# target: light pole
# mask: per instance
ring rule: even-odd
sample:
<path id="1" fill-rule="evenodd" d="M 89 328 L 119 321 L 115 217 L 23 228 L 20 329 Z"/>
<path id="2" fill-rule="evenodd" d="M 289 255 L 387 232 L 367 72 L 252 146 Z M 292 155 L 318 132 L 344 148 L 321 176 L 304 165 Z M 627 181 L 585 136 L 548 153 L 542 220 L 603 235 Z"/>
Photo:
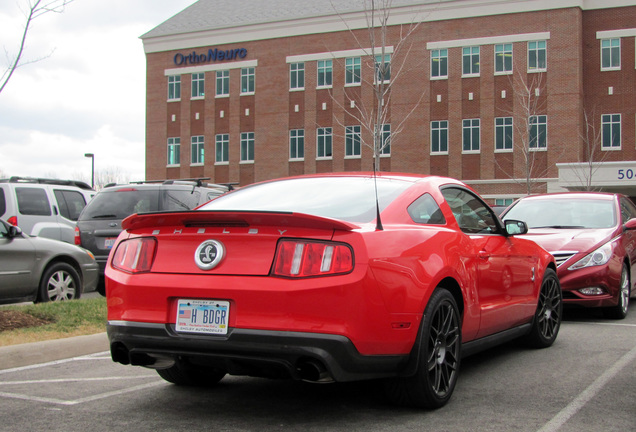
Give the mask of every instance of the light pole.
<path id="1" fill-rule="evenodd" d="M 94 190 L 94 154 L 92 153 L 85 153 L 84 157 L 91 158 L 91 167 L 92 165 L 91 174 L 91 186 Z"/>

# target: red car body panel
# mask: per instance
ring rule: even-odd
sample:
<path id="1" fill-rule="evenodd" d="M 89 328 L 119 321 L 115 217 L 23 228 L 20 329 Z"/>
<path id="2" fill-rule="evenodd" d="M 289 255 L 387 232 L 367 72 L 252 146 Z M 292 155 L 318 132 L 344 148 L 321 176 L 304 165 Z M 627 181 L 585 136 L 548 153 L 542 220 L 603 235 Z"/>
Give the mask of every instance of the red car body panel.
<path id="1" fill-rule="evenodd" d="M 374 223 L 355 223 L 298 213 L 195 210 L 191 212 L 133 215 L 122 223 L 124 229 L 113 250 L 124 241 L 138 237 L 152 237 L 158 241 L 151 272 L 132 274 L 113 268 L 111 255 L 106 269 L 109 327 L 150 324 L 165 325 L 171 341 L 194 338 L 176 333 L 171 326 L 176 323 L 178 299 L 205 299 L 224 300 L 230 303 L 228 328 L 297 334 L 335 335 L 349 340 L 361 356 L 407 356 L 413 351 L 424 310 L 432 293 L 439 286 L 458 286 L 462 299 L 461 305 L 463 341 L 467 342 L 532 322 L 544 273 L 553 262 L 553 257 L 530 240 L 502 235 L 468 235 L 460 231 L 452 212 L 439 189 L 444 185 L 466 186 L 454 180 L 434 177 L 389 177 L 411 182 L 411 186 L 382 211 L 383 230 L 377 230 Z M 350 273 L 299 279 L 274 276 L 271 271 L 280 239 L 312 239 L 347 244 L 353 252 L 354 266 Z M 446 220 L 444 225 L 415 224 L 404 209 L 425 192 L 436 199 Z M 213 270 L 201 270 L 194 262 L 195 251 L 202 242 L 211 238 L 220 241 L 226 248 L 226 258 Z M 120 342 L 116 334 L 110 342 Z"/>

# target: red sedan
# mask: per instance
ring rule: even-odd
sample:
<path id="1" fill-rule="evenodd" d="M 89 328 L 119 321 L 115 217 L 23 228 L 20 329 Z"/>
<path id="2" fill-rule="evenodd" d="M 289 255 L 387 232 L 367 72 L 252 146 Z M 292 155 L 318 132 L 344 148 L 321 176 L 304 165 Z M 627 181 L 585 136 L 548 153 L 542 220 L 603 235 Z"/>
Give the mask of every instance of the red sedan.
<path id="1" fill-rule="evenodd" d="M 461 357 L 520 336 L 534 347 L 549 347 L 556 339 L 561 321 L 561 294 L 554 258 L 533 242 L 516 236 L 528 230 L 523 222 L 509 221 L 503 225 L 477 194 L 459 181 L 440 177 L 390 174 L 328 174 L 263 182 L 226 194 L 193 211 L 134 215 L 126 219 L 107 265 L 108 331 L 113 361 L 153 368 L 166 380 L 181 385 L 215 385 L 225 374 L 298 379 L 321 382 L 383 378 L 389 396 L 398 404 L 434 408 L 442 406 L 450 399 L 458 376 Z"/>
<path id="2" fill-rule="evenodd" d="M 564 304 L 591 307 L 602 307 L 609 318 L 623 319 L 627 315 L 630 295 L 636 294 L 634 272 L 636 265 L 636 207 L 628 197 L 619 194 L 603 193 L 580 193 L 572 192 L 531 196 L 518 200 L 501 217 L 524 220 L 530 229 L 526 237 L 535 241 L 555 256 L 558 266 L 557 272 L 562 286 Z"/>

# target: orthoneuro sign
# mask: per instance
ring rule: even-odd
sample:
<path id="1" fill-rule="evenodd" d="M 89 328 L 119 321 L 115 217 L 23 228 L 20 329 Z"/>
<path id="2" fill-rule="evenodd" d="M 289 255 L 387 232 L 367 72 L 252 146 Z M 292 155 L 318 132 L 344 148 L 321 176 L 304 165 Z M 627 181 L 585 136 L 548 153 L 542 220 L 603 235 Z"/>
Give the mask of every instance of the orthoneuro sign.
<path id="1" fill-rule="evenodd" d="M 194 51 L 192 53 L 188 54 L 177 53 L 174 57 L 174 62 L 177 66 L 194 65 L 222 61 L 226 61 L 245 58 L 247 55 L 247 49 L 243 48 L 239 48 L 230 50 L 221 50 L 214 48 L 216 49 L 210 49 L 206 52 L 199 54 Z"/>

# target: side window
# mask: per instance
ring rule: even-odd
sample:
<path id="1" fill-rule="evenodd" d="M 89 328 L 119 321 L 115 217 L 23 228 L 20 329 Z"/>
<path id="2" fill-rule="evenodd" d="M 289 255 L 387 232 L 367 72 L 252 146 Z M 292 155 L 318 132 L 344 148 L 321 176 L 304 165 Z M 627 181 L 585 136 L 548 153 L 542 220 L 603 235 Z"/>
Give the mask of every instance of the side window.
<path id="1" fill-rule="evenodd" d="M 0 189 L 0 216 L 4 215 L 6 211 L 6 200 L 4 192 L 4 189 Z"/>
<path id="2" fill-rule="evenodd" d="M 77 221 L 82 210 L 86 204 L 86 202 L 83 195 L 77 191 L 63 190 L 54 190 L 54 192 L 58 205 L 59 210 L 62 216 L 73 221 Z"/>
<path id="3" fill-rule="evenodd" d="M 442 190 L 443 195 L 451 209 L 456 220 L 461 230 L 468 234 L 479 234 L 500 233 L 499 228 L 492 210 L 478 197 L 467 190 L 460 188 L 450 187 Z"/>
<path id="4" fill-rule="evenodd" d="M 629 220 L 636 217 L 636 205 L 629 200 L 625 198 L 621 198 L 620 204 L 621 212 L 621 217 L 623 225 Z"/>
<path id="5" fill-rule="evenodd" d="M 51 215 L 51 207 L 45 190 L 41 188 L 27 188 L 19 187 L 15 189 L 17 199 L 19 214 L 26 215 L 49 216 Z"/>
<path id="6" fill-rule="evenodd" d="M 411 218 L 415 223 L 424 224 L 445 224 L 446 222 L 441 210 L 433 197 L 428 193 L 421 196 L 410 205 L 407 210 Z"/>

